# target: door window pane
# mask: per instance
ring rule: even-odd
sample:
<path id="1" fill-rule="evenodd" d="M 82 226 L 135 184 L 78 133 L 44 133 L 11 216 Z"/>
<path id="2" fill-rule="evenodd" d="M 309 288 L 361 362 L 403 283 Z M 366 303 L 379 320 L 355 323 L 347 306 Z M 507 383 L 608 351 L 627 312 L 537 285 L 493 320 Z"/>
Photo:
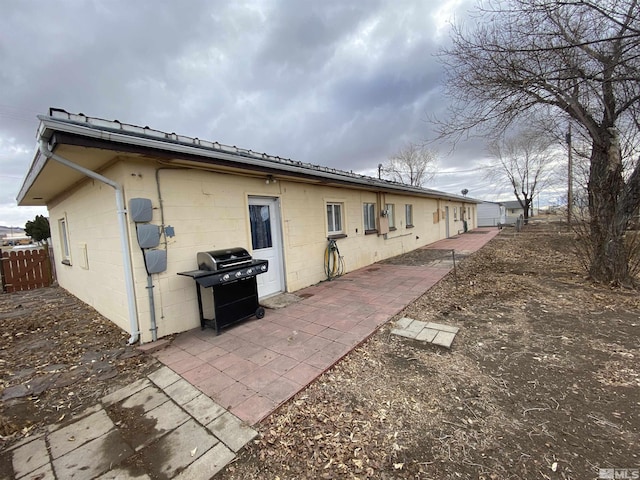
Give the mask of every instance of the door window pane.
<path id="1" fill-rule="evenodd" d="M 268 205 L 249 205 L 250 221 L 251 226 L 252 246 L 253 250 L 268 248 L 272 247 L 272 237 L 270 215 L 270 209 Z"/>

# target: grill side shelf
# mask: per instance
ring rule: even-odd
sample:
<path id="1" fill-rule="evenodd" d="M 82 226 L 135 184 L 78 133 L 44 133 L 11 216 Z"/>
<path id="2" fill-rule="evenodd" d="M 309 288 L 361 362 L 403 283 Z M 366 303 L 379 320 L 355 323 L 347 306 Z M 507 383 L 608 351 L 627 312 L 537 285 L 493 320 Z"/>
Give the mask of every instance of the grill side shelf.
<path id="1" fill-rule="evenodd" d="M 187 276 L 195 279 L 200 277 L 207 276 L 211 276 L 211 275 L 216 273 L 209 270 L 202 270 L 198 269 L 198 270 L 187 271 L 183 272 L 178 272 L 177 275 Z"/>

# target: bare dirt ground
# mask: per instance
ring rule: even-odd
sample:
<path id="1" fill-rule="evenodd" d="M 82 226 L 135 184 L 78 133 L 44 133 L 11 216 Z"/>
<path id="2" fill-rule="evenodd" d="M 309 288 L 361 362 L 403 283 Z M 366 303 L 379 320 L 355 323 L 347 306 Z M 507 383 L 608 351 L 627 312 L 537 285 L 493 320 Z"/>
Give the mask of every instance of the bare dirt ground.
<path id="1" fill-rule="evenodd" d="M 573 235 L 557 224 L 530 225 L 518 236 L 507 229 L 491 243 L 459 264 L 456 270 L 401 314 L 413 318 L 461 327 L 450 351 L 390 335 L 390 324 L 258 426 L 261 434 L 221 475 L 221 479 L 270 478 L 597 479 L 598 468 L 639 467 L 640 419 L 637 414 L 640 403 L 640 304 L 638 292 L 589 284 L 572 251 Z M 417 266 L 435 260 L 439 253 L 426 251 L 424 260 L 414 251 L 403 260 Z"/>
<path id="2" fill-rule="evenodd" d="M 96 403 L 103 396 L 134 381 L 159 366 L 156 360 L 127 345 L 128 335 L 88 306 L 57 286 L 32 291 L 0 295 L 0 479 L 12 478 L 11 460 L 5 448 L 20 439 L 37 433 L 47 425 L 60 422 Z"/>
<path id="3" fill-rule="evenodd" d="M 638 292 L 588 283 L 572 251 L 573 235 L 558 224 L 531 224 L 520 235 L 507 228 L 482 250 L 457 263 L 457 270 L 407 308 L 400 316 L 461 327 L 450 351 L 390 335 L 391 325 L 385 326 L 314 383 L 257 426 L 260 434 L 217 478 L 228 480 L 255 478 L 287 479 L 318 478 L 521 479 L 597 479 L 598 468 L 639 467 L 640 419 L 637 413 L 640 406 L 640 298 Z M 91 309 L 57 287 L 19 294 L 0 294 L 0 452 L 17 440 L 97 402 L 101 396 L 145 374 L 158 365 L 152 358 L 124 345 L 128 337 Z M 422 265 L 443 259 L 444 252 L 426 251 L 392 259 L 394 263 Z M 0 453 L 0 478 L 11 478 L 9 456 Z"/>

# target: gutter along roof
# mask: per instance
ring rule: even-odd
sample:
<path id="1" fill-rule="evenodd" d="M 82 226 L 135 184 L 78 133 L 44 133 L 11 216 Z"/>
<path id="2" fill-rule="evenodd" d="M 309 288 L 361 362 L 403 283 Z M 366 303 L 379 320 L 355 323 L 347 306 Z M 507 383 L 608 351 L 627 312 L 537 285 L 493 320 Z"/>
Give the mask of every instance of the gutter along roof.
<path id="1" fill-rule="evenodd" d="M 53 151 L 59 145 L 72 145 L 126 153 L 142 154 L 170 160 L 199 164 L 203 166 L 222 166 L 267 174 L 281 175 L 328 185 L 343 186 L 392 193 L 405 193 L 447 200 L 462 201 L 469 203 L 482 203 L 478 200 L 429 189 L 411 186 L 336 169 L 269 155 L 205 140 L 123 123 L 85 116 L 84 114 L 72 114 L 60 109 L 51 108 L 48 116 L 39 115 L 40 124 L 37 136 L 49 142 Z M 37 151 L 17 198 L 19 205 L 45 205 L 48 201 L 42 196 L 33 196 L 36 182 L 49 161 Z M 49 200 L 53 194 L 49 191 Z M 96 165 L 96 170 L 103 165 Z M 62 193 L 63 187 L 56 194 Z"/>

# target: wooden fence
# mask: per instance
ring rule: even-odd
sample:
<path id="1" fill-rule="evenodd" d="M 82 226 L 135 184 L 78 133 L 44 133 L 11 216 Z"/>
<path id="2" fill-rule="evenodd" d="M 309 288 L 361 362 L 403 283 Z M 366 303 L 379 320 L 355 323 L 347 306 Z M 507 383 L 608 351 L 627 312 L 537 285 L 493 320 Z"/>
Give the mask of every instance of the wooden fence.
<path id="1" fill-rule="evenodd" d="M 51 264 L 47 248 L 36 250 L 11 251 L 2 253 L 1 266 L 2 290 L 8 293 L 35 289 L 49 286 L 52 282 L 52 277 Z"/>

